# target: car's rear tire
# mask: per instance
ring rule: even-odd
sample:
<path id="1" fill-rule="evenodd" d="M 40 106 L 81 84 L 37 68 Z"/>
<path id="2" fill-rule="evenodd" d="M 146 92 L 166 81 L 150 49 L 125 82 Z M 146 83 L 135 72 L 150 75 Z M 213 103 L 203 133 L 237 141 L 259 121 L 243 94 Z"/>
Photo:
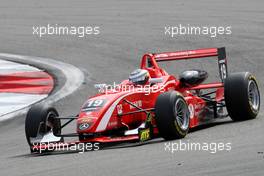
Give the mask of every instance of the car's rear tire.
<path id="1" fill-rule="evenodd" d="M 190 118 L 190 114 L 188 108 L 188 106 L 182 95 L 175 91 L 169 91 L 171 92 L 166 92 L 159 95 L 156 102 L 155 107 L 155 118 L 159 132 L 160 136 L 164 138 L 166 140 L 179 139 L 184 137 L 187 135 L 189 128 Z"/>
<path id="2" fill-rule="evenodd" d="M 56 109 L 42 104 L 38 104 L 33 106 L 29 109 L 29 110 L 26 117 L 25 124 L 25 132 L 27 141 L 30 147 L 31 152 L 37 152 L 37 149 L 32 150 L 33 145 L 34 145 L 32 141 L 31 140 L 32 138 L 36 138 L 37 136 L 46 134 L 52 130 L 52 131 L 55 136 L 61 134 L 61 124 L 60 120 L 55 117 L 58 117 L 59 115 Z"/>
<path id="3" fill-rule="evenodd" d="M 226 79 L 224 85 L 224 93 L 226 106 L 228 113 L 232 120 L 237 121 L 247 120 L 256 118 L 260 108 L 260 95 L 256 79 L 255 78 L 251 73 L 247 72 L 241 72 L 237 73 L 234 73 L 229 75 Z"/>

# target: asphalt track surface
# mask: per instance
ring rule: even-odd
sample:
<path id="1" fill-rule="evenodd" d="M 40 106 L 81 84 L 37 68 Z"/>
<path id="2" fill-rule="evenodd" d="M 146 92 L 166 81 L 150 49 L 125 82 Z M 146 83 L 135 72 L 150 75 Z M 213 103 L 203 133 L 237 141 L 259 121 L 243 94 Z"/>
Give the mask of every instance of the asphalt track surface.
<path id="1" fill-rule="evenodd" d="M 258 78 L 262 96 L 263 90 L 264 60 L 263 56 L 264 46 L 263 30 L 264 26 L 264 1 L 258 0 L 249 1 L 245 0 L 214 0 L 176 1 L 172 0 L 156 1 L 139 0 L 129 1 L 118 0 L 114 1 L 58 0 L 41 1 L 29 0 L 2 0 L 0 7 L 0 48 L 1 52 L 52 58 L 72 64 L 80 68 L 86 73 L 87 81 L 78 91 L 58 102 L 56 106 L 63 115 L 76 114 L 85 97 L 94 94 L 93 84 L 101 82 L 109 83 L 127 78 L 129 72 L 138 66 L 141 55 L 146 52 L 153 52 L 212 47 L 226 46 L 229 59 L 228 63 L 230 72 L 241 71 L 251 71 Z M 223 151 L 212 154 L 208 152 L 200 151 L 185 152 L 179 151 L 172 154 L 164 150 L 165 141 L 159 140 L 146 145 L 104 150 L 93 152 L 61 154 L 40 156 L 30 156 L 24 133 L 24 116 L 0 124 L 0 175 L 186 175 L 263 175 L 264 149 L 263 107 L 257 119 L 244 122 L 233 123 L 229 118 L 223 123 L 195 131 L 189 134 L 183 141 L 208 142 L 232 142 L 232 148 L 231 152 Z M 84 39 L 76 37 L 58 36 L 51 36 L 40 38 L 32 35 L 32 25 L 44 25 L 48 23 L 52 24 L 85 25 L 97 25 L 101 27 L 101 34 L 97 36 L 91 36 Z M 181 24 L 200 25 L 232 25 L 232 35 L 213 38 L 206 36 L 181 36 L 172 39 L 164 35 L 164 25 L 176 25 Z M 170 73 L 177 72 L 177 64 L 171 63 L 167 65 Z M 196 66 L 186 62 L 182 68 L 191 68 L 204 65 L 200 62 L 195 62 Z M 206 69 L 212 69 L 215 65 L 208 62 Z"/>

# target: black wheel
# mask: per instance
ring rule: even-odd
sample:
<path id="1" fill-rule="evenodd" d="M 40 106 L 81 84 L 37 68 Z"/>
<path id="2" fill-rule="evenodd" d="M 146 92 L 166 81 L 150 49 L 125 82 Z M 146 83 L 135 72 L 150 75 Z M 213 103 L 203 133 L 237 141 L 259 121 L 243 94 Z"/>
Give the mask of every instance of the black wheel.
<path id="1" fill-rule="evenodd" d="M 240 72 L 238 73 L 234 73 L 229 75 L 226 79 L 224 85 L 224 90 L 225 100 L 226 106 L 228 113 L 232 120 L 237 121 L 252 119 L 256 118 L 260 108 L 260 95 L 256 79 L 255 78 L 251 73 L 247 72 Z"/>
<path id="2" fill-rule="evenodd" d="M 189 128 L 190 116 L 187 103 L 181 95 L 175 91 L 169 91 L 171 92 L 166 92 L 159 95 L 156 102 L 155 107 L 155 118 L 159 132 L 161 136 L 162 137 L 167 140 L 177 139 L 185 137 L 188 132 Z"/>
<path id="3" fill-rule="evenodd" d="M 37 104 L 37 105 L 32 106 L 28 112 L 27 115 L 25 122 L 25 132 L 27 141 L 30 147 L 31 152 L 38 152 L 37 148 L 33 150 L 33 145 L 39 144 L 41 140 L 44 135 L 48 133 L 52 132 L 55 136 L 61 134 L 61 125 L 60 120 L 55 117 L 58 117 L 58 113 L 55 108 L 49 107 L 41 104 Z"/>

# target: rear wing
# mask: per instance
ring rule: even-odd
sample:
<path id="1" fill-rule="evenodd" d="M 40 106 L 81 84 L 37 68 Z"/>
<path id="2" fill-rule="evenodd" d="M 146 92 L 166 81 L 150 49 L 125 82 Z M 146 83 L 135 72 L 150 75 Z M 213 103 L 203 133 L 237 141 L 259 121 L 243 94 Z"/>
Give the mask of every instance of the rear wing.
<path id="1" fill-rule="evenodd" d="M 219 71 L 220 77 L 222 81 L 223 82 L 228 75 L 227 67 L 227 63 L 225 47 L 221 47 L 223 48 L 210 48 L 204 49 L 190 50 L 184 51 L 170 52 L 153 54 L 153 56 L 156 62 L 171 61 L 175 60 L 194 59 L 199 58 L 212 57 L 217 56 L 218 60 Z"/>

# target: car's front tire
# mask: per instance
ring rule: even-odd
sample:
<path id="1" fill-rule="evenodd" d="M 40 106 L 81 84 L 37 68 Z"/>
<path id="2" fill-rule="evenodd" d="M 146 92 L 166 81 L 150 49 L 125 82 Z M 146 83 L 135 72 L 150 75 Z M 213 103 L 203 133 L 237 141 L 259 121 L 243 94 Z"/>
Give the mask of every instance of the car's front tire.
<path id="1" fill-rule="evenodd" d="M 61 128 L 60 130 L 61 125 L 60 120 L 56 118 L 56 117 L 60 116 L 55 108 L 40 104 L 36 105 L 32 106 L 29 110 L 26 117 L 25 124 L 25 132 L 27 141 L 30 147 L 31 152 L 38 152 L 38 148 L 34 149 L 33 145 L 37 144 L 39 142 L 35 142 L 31 140 L 33 139 L 40 138 L 46 134 L 52 131 L 54 135 L 60 135 L 61 133 Z"/>
<path id="2" fill-rule="evenodd" d="M 162 137 L 166 140 L 179 139 L 184 137 L 187 135 L 189 128 L 190 118 L 190 114 L 188 108 L 188 106 L 182 95 L 175 91 L 169 91 L 171 92 L 166 92 L 159 95 L 156 102 L 155 107 L 155 118 L 160 135 Z"/>

